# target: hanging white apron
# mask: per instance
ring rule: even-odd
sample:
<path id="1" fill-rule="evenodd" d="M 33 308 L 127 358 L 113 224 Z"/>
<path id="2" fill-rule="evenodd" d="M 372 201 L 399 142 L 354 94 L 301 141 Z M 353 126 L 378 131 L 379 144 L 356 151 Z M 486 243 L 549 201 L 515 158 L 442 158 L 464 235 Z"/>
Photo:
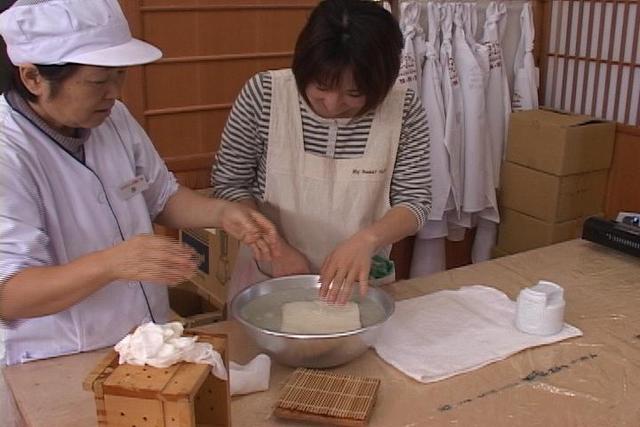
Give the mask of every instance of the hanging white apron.
<path id="1" fill-rule="evenodd" d="M 469 15 L 470 9 L 461 4 L 455 5 L 453 47 L 455 62 L 458 69 L 462 89 L 465 121 L 464 134 L 464 175 L 462 208 L 463 212 L 470 214 L 482 212 L 483 218 L 491 217 L 498 221 L 496 196 L 493 181 L 493 169 L 492 160 L 488 146 L 487 134 L 489 130 L 486 124 L 487 118 L 485 96 L 486 79 L 488 75 L 489 65 L 486 60 L 488 56 L 483 52 L 484 46 L 476 43 L 472 46 L 468 45 L 464 29 L 464 18 L 471 19 Z M 473 226 L 472 222 L 462 217 L 461 226 Z"/>
<path id="2" fill-rule="evenodd" d="M 462 4 L 464 8 L 464 16 L 463 20 L 465 37 L 469 46 L 473 46 L 476 42 L 476 36 L 478 23 L 477 14 L 477 7 L 476 3 L 468 3 L 466 2 Z"/>
<path id="3" fill-rule="evenodd" d="M 440 23 L 440 7 L 434 3 L 427 3 L 428 27 L 425 64 L 423 71 L 422 90 L 422 100 L 426 113 L 429 127 L 432 182 L 432 207 L 428 217 L 429 222 L 442 220 L 451 191 L 451 178 L 449 168 L 450 161 L 445 142 L 445 110 L 442 89 L 442 70 L 439 59 L 440 42 L 438 38 Z M 420 233 L 420 237 L 428 237 L 423 233 L 430 233 L 434 224 L 429 224 Z M 437 237 L 443 237 L 447 232 L 445 227 L 445 234 Z"/>
<path id="4" fill-rule="evenodd" d="M 401 14 L 400 25 L 404 39 L 404 46 L 401 56 L 401 63 L 397 81 L 401 84 L 405 84 L 419 95 L 422 78 L 422 66 L 425 50 L 423 32 L 419 25 L 420 9 L 420 5 L 416 2 L 406 2 L 401 4 Z"/>
<path id="5" fill-rule="evenodd" d="M 414 241 L 413 253 L 410 272 L 410 277 L 418 277 L 444 270 L 446 266 L 445 237 L 449 234 L 445 212 L 449 201 L 449 209 L 454 208 L 451 186 L 451 179 L 449 167 L 450 160 L 445 143 L 445 117 L 444 102 L 442 92 L 442 68 L 439 60 L 440 46 L 439 34 L 441 21 L 440 6 L 436 3 L 431 2 L 426 4 L 428 21 L 425 60 L 422 76 L 422 92 L 421 97 L 426 113 L 429 127 L 432 182 L 431 190 L 432 194 L 432 207 L 425 224 L 416 237 Z"/>
<path id="6" fill-rule="evenodd" d="M 508 80 L 502 50 L 502 40 L 506 26 L 507 10 L 505 3 L 491 2 L 487 7 L 484 29 L 483 44 L 486 48 L 484 52 L 488 55 L 489 71 L 486 92 L 487 122 L 489 129 L 489 144 L 493 167 L 493 180 L 495 189 L 499 188 L 500 168 L 503 156 L 505 141 L 511 108 L 511 103 Z"/>
<path id="7" fill-rule="evenodd" d="M 538 104 L 539 69 L 535 65 L 534 59 L 532 53 L 534 45 L 535 32 L 531 4 L 527 2 L 523 5 L 523 9 L 520 16 L 521 34 L 520 41 L 516 53 L 514 64 L 514 68 L 515 74 L 513 100 L 512 107 L 514 111 L 537 109 Z"/>
<path id="8" fill-rule="evenodd" d="M 477 53 L 488 67 L 485 84 L 485 91 L 487 136 L 486 141 L 488 145 L 486 155 L 492 160 L 486 164 L 492 166 L 493 174 L 491 178 L 493 186 L 496 190 L 499 186 L 500 168 L 503 156 L 506 134 L 510 112 L 510 101 L 508 81 L 503 57 L 501 44 L 506 25 L 506 6 L 502 3 L 491 2 L 487 7 L 483 39 L 483 49 L 477 49 Z M 495 209 L 486 209 L 476 214 L 473 223 L 477 226 L 471 253 L 471 258 L 474 263 L 491 259 L 491 250 L 495 245 L 497 234 L 497 208 Z"/>
<path id="9" fill-rule="evenodd" d="M 453 4 L 444 4 L 439 7 L 442 15 L 441 25 L 442 33 L 442 44 L 440 50 L 440 65 L 442 69 L 442 91 L 445 114 L 444 141 L 449 157 L 449 168 L 451 180 L 451 189 L 454 203 L 455 217 L 461 212 L 464 175 L 464 153 L 463 148 L 465 123 L 462 92 L 458 71 L 453 52 L 452 40 Z"/>
<path id="10" fill-rule="evenodd" d="M 291 69 L 271 71 L 273 90 L 267 156 L 264 201 L 259 204 L 259 208 L 276 226 L 287 242 L 307 257 L 312 273 L 318 273 L 325 258 L 342 242 L 360 230 L 382 218 L 390 208 L 389 194 L 400 134 L 406 86 L 397 86 L 392 89 L 374 115 L 364 155 L 359 158 L 338 160 L 305 152 L 300 107 L 301 102 Z M 250 285 L 269 277 L 259 270 L 248 249 L 242 246 L 230 282 L 228 299 Z M 380 248 L 379 254 L 388 256 L 391 247 Z M 337 126 L 337 121 L 331 121 L 330 126 Z"/>

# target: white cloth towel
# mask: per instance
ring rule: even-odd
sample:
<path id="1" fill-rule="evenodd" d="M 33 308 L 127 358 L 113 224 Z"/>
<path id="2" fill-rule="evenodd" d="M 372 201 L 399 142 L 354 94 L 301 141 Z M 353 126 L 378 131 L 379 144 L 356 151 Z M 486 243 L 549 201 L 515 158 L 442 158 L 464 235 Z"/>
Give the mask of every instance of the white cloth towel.
<path id="1" fill-rule="evenodd" d="M 515 325 L 516 303 L 508 298 L 504 293 L 494 288 L 483 286 L 469 286 L 454 290 L 446 290 L 423 296 L 398 302 L 393 315 L 384 325 L 375 348 L 381 358 L 407 375 L 421 382 L 433 382 L 476 369 L 509 356 L 527 348 L 543 345 L 582 335 L 581 330 L 566 324 L 558 334 L 547 336 L 529 335 L 518 330 Z"/>
<path id="2" fill-rule="evenodd" d="M 269 388 L 270 373 L 271 361 L 270 357 L 265 354 L 260 354 L 245 365 L 240 365 L 234 362 L 230 362 L 230 389 L 231 395 L 239 395 L 248 394 L 253 392 L 264 391 Z"/>
<path id="3" fill-rule="evenodd" d="M 220 354 L 208 343 L 197 342 L 198 336 L 182 337 L 183 327 L 179 322 L 171 322 L 163 325 L 159 325 L 149 322 L 138 327 L 133 333 L 126 336 L 116 344 L 115 349 L 120 355 L 119 360 L 120 364 L 126 363 L 139 366 L 148 365 L 160 368 L 164 368 L 181 361 L 211 365 L 213 374 L 222 380 L 227 380 L 227 372 Z"/>

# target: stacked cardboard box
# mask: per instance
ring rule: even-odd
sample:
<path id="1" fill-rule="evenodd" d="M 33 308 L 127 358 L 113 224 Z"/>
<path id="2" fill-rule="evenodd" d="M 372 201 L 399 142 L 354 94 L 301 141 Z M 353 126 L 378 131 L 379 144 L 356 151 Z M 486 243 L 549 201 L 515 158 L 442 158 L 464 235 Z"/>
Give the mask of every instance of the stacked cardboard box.
<path id="1" fill-rule="evenodd" d="M 500 195 L 501 215 L 497 253 L 515 253 L 579 237 L 584 218 L 602 212 L 609 168 L 612 159 L 615 131 L 615 123 L 597 120 L 589 117 L 548 110 L 532 110 L 512 114 L 507 145 L 506 160 L 502 166 Z"/>

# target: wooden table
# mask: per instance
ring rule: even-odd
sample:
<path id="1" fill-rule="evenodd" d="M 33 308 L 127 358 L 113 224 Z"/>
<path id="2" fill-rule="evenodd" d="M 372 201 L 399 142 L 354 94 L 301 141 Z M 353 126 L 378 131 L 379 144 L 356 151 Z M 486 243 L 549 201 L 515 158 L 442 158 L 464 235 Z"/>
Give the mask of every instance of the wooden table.
<path id="1" fill-rule="evenodd" d="M 521 288 L 531 285 L 540 279 L 552 280 L 564 286 L 567 303 L 566 320 L 583 331 L 585 336 L 550 345 L 526 350 L 504 360 L 474 371 L 431 384 L 422 384 L 410 379 L 385 363 L 372 350 L 350 363 L 331 371 L 379 377 L 382 381 L 370 426 L 546 426 L 640 426 L 640 260 L 582 240 L 576 240 L 532 251 L 394 284 L 388 288 L 397 299 L 409 298 L 442 289 L 450 289 L 473 284 L 485 284 L 502 290 L 514 300 Z M 4 373 L 28 424 L 33 427 L 80 426 L 95 426 L 93 396 L 81 389 L 82 380 L 104 353 L 100 351 L 8 367 Z M 232 404 L 233 426 L 299 425 L 284 422 L 270 415 L 286 378 L 293 370 L 273 363 L 270 389 L 265 392 L 234 398 Z M 231 359 L 243 364 L 259 352 L 235 322 L 222 322 L 202 329 L 229 333 Z"/>

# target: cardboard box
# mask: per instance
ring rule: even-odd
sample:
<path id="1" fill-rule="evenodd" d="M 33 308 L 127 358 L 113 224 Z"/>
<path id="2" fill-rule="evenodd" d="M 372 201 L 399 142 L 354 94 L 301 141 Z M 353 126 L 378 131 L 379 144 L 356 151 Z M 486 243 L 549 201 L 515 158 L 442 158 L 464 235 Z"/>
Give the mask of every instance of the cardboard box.
<path id="1" fill-rule="evenodd" d="M 608 174 L 608 170 L 603 170 L 563 176 L 558 176 L 528 168 L 511 162 L 504 162 L 502 168 L 500 194 L 500 202 L 503 207 L 509 208 L 548 222 L 562 222 L 602 212 L 606 190 Z"/>
<path id="2" fill-rule="evenodd" d="M 615 123 L 598 120 L 591 117 L 541 109 L 511 113 L 506 154 L 506 160 L 531 168 L 560 176 L 581 173 L 609 168 L 612 158 L 615 134 Z"/>
<path id="3" fill-rule="evenodd" d="M 239 247 L 239 242 L 221 229 L 208 228 L 206 229 L 186 229 L 180 230 L 180 241 L 194 249 L 200 257 L 200 263 L 195 276 L 190 281 L 208 293 L 210 302 L 218 307 L 222 307 L 226 304 L 227 284 L 230 279 Z"/>
<path id="4" fill-rule="evenodd" d="M 491 251 L 491 259 L 494 259 L 509 255 L 511 255 L 498 246 L 494 246 Z"/>
<path id="5" fill-rule="evenodd" d="M 580 237 L 584 218 L 574 219 L 558 223 L 546 222 L 528 215 L 504 207 L 501 211 L 501 221 L 498 233 L 498 247 L 504 252 L 512 254 L 529 250 Z"/>
<path id="6" fill-rule="evenodd" d="M 179 321 L 186 328 L 191 328 L 213 323 L 219 321 L 223 320 L 223 310 L 210 302 L 211 297 L 208 293 L 190 281 L 186 281 L 173 286 L 169 286 L 170 321 Z"/>

